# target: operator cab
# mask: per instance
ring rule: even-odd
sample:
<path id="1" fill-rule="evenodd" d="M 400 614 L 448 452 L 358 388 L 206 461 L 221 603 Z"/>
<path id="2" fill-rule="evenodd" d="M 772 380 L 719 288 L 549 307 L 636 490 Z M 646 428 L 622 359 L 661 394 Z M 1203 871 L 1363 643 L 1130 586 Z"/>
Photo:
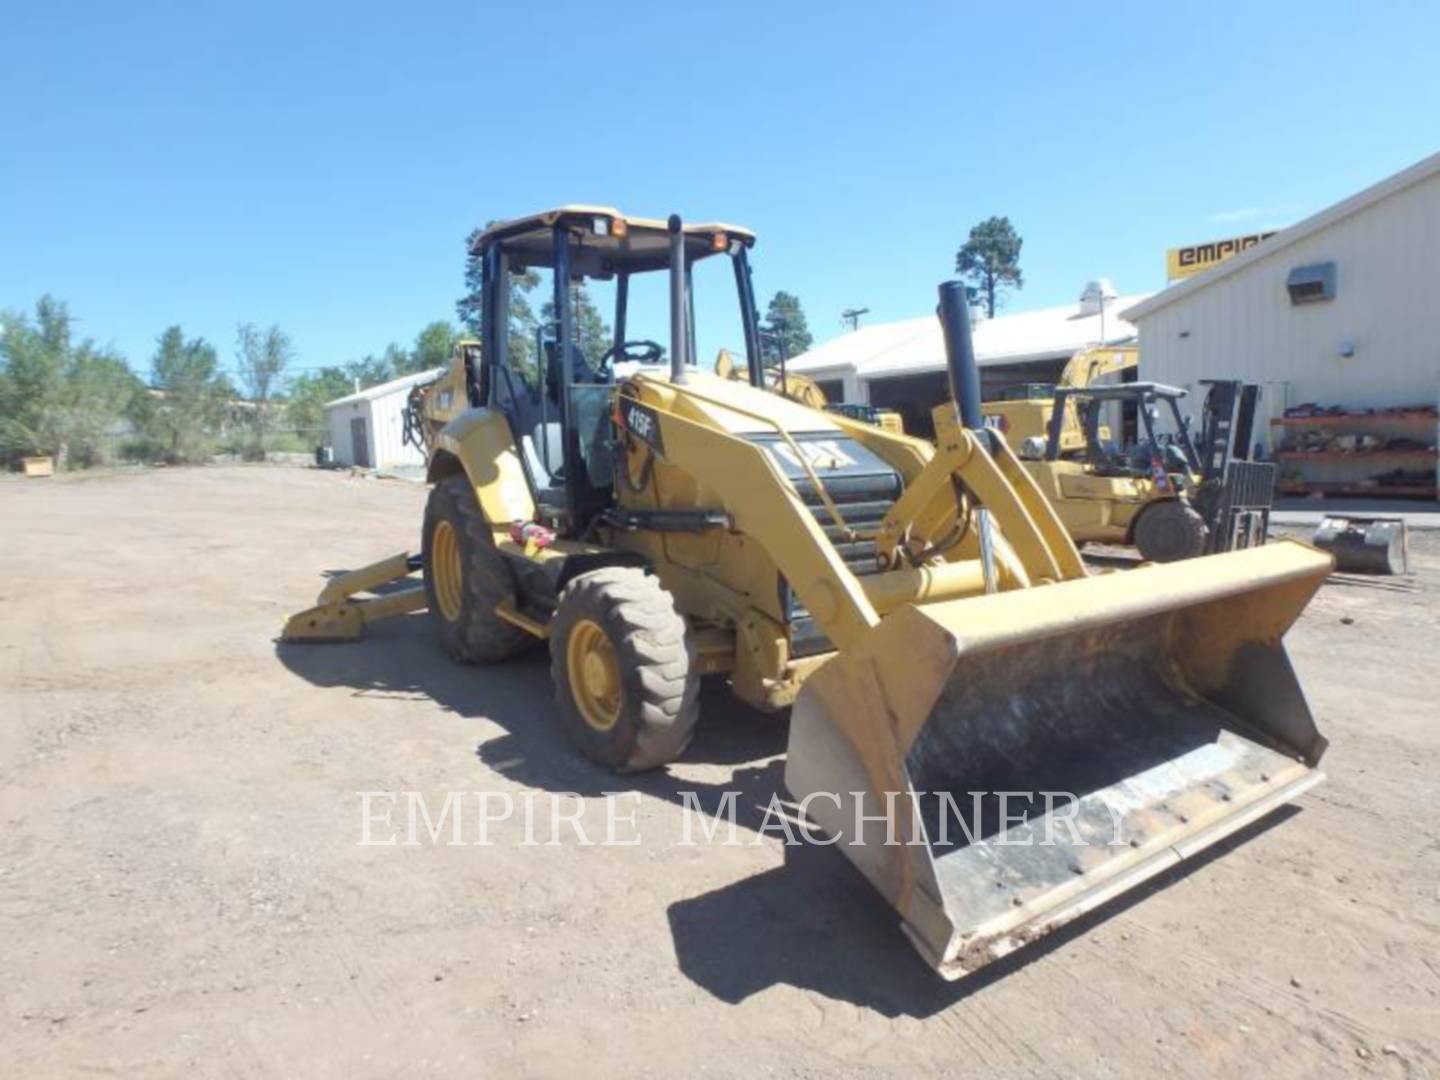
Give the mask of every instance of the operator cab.
<path id="1" fill-rule="evenodd" d="M 1189 421 L 1179 410 L 1179 402 L 1187 396 L 1185 389 L 1157 383 L 1139 382 L 1057 388 L 1044 453 L 1045 460 L 1055 461 L 1064 457 L 1061 446 L 1066 410 L 1073 406 L 1084 434 L 1082 449 L 1068 453 L 1086 462 L 1098 476 L 1152 477 L 1158 465 L 1165 473 L 1183 476 L 1200 473 L 1200 462 L 1189 433 Z M 1112 403 L 1135 404 L 1144 435 L 1131 446 L 1121 447 L 1102 435 L 1103 408 Z M 1162 406 L 1168 423 L 1162 425 Z"/>
<path id="2" fill-rule="evenodd" d="M 483 364 L 469 375 L 470 404 L 498 409 L 508 418 L 540 513 L 566 535 L 579 535 L 612 501 L 614 471 L 610 404 L 612 384 L 637 371 L 676 376 L 695 363 L 695 266 L 710 260 L 730 260 L 741 329 L 730 347 L 742 351 L 751 385 L 761 385 L 760 346 L 748 254 L 756 238 L 748 230 L 725 224 L 682 225 L 677 216 L 665 221 L 628 217 L 609 207 L 570 206 L 490 226 L 472 240 L 471 253 L 481 267 Z M 647 287 L 651 296 L 668 296 L 668 303 L 633 304 L 634 286 Z M 537 316 L 528 297 L 548 278 L 548 297 Z M 592 302 L 587 286 L 600 286 L 614 298 L 603 310 Z"/>

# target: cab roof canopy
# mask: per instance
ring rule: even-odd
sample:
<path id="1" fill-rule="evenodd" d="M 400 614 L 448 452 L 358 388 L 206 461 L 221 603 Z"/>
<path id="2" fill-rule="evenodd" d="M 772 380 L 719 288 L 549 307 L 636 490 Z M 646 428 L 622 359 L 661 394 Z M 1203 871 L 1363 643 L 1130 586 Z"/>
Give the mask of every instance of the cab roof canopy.
<path id="1" fill-rule="evenodd" d="M 569 251 L 572 276 L 607 279 L 619 272 L 630 273 L 660 270 L 669 265 L 668 232 L 666 221 L 628 216 L 611 207 L 580 205 L 567 206 L 491 225 L 472 241 L 471 252 L 477 255 L 497 243 L 511 256 L 512 269 L 554 266 L 553 227 L 564 223 L 571 237 Z M 751 248 L 756 240 L 753 231 L 719 222 L 683 226 L 687 257 L 692 261 L 728 251 L 734 241 Z"/>

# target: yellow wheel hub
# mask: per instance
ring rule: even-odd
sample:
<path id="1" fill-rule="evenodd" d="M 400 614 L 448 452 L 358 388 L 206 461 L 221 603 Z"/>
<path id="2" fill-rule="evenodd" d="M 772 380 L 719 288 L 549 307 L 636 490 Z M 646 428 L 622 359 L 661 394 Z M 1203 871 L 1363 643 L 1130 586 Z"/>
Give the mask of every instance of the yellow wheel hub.
<path id="1" fill-rule="evenodd" d="M 436 524 L 431 537 L 430 566 L 436 600 L 442 616 L 447 622 L 456 623 L 461 617 L 463 576 L 458 537 L 453 526 L 448 520 L 441 520 Z"/>
<path id="2" fill-rule="evenodd" d="M 596 731 L 609 732 L 618 721 L 621 707 L 621 685 L 619 665 L 612 645 L 602 626 L 590 619 L 579 619 L 569 634 L 566 651 L 567 673 L 572 696 L 585 723 Z"/>

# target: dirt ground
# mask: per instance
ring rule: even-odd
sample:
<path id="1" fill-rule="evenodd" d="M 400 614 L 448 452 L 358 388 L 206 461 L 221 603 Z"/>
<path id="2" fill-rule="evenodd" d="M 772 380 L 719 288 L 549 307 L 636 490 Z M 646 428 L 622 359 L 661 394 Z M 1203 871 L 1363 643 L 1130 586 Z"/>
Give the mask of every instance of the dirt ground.
<path id="1" fill-rule="evenodd" d="M 423 487 L 297 468 L 227 467 L 0 483 L 0 971 L 0 1071 L 6 1075 L 253 1076 L 541 1075 L 859 1076 L 920 1071 L 996 1076 L 1440 1076 L 1440 783 L 1440 533 L 1415 534 L 1412 578 L 1327 584 L 1290 637 L 1291 653 L 1330 747 L 1326 783 L 1221 847 L 965 982 L 944 984 L 915 956 L 890 911 L 838 852 L 754 834 L 757 812 L 780 787 L 784 726 L 710 696 L 695 746 L 668 772 L 619 781 L 578 760 L 554 729 L 544 654 L 493 670 L 458 668 L 438 654 L 422 614 L 397 620 L 352 646 L 278 647 L 282 616 L 310 602 L 324 574 L 416 545 Z M 517 815 L 490 828 L 492 844 L 361 846 L 364 792 L 423 792 L 436 809 L 447 791 L 509 793 Z M 526 845 L 523 795 L 579 792 L 587 833 L 604 835 L 604 792 L 616 790 L 638 846 L 550 845 L 547 803 L 535 802 L 534 845 Z M 739 790 L 742 844 L 685 846 L 682 790 L 714 795 Z"/>

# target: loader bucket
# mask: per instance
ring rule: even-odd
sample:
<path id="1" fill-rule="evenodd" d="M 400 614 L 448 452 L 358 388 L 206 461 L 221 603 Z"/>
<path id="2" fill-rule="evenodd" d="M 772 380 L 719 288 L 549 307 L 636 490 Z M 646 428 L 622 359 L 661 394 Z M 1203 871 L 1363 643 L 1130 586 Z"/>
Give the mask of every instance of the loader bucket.
<path id="1" fill-rule="evenodd" d="M 946 978 L 956 979 L 1043 935 L 1239 829 L 1323 779 L 1315 766 L 1325 750 L 1280 640 L 1332 568 L 1330 557 L 1291 540 L 1259 548 L 1008 592 L 899 609 L 808 679 L 793 708 L 785 780 L 806 818 L 829 836 L 896 907 L 915 946 Z"/>

